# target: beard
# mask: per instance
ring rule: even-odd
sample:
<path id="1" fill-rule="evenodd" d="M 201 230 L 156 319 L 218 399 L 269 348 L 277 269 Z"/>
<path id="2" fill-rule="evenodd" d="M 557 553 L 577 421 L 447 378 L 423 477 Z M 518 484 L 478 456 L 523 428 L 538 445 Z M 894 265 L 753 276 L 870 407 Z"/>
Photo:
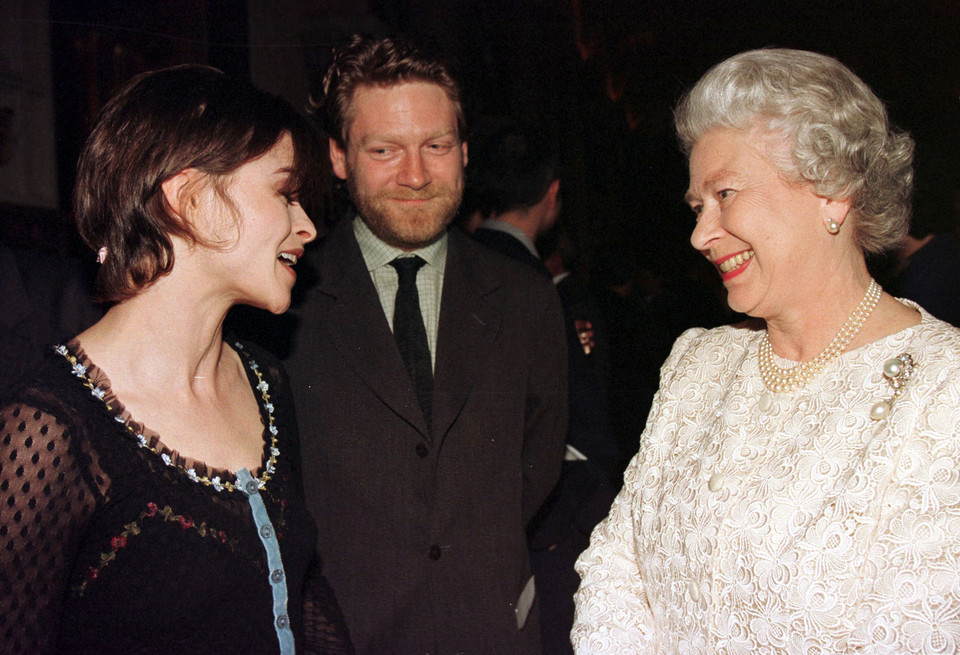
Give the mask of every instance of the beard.
<path id="1" fill-rule="evenodd" d="M 428 189 L 416 190 L 400 188 L 370 192 L 357 186 L 354 176 L 348 176 L 347 185 L 350 196 L 361 218 L 375 235 L 386 244 L 406 250 L 414 250 L 430 244 L 442 235 L 455 216 L 462 199 L 464 179 L 462 171 L 453 185 L 430 185 Z M 429 200 L 419 206 L 398 206 L 397 200 Z"/>

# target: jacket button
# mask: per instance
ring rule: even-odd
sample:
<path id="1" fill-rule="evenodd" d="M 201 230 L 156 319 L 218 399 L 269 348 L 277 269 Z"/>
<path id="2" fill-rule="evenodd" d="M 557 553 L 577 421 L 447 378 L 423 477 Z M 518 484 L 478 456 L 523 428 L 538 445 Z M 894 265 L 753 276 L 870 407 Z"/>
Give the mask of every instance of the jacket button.
<path id="1" fill-rule="evenodd" d="M 416 454 L 421 458 L 427 457 L 429 453 L 429 449 L 422 443 L 418 443 L 415 448 Z"/>
<path id="2" fill-rule="evenodd" d="M 439 560 L 441 556 L 442 552 L 441 547 L 437 544 L 430 545 L 429 554 L 430 559 L 435 560 Z"/>

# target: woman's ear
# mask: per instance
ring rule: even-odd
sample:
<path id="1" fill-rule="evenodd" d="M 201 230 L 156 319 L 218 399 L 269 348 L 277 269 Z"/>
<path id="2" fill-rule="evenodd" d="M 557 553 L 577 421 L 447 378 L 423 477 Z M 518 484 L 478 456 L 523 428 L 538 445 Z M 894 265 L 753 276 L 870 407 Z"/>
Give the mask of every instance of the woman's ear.
<path id="1" fill-rule="evenodd" d="M 191 212 L 198 204 L 197 192 L 199 188 L 198 183 L 202 174 L 196 168 L 187 168 L 166 179 L 160 186 L 167 206 L 175 218 L 185 225 L 189 224 Z"/>
<path id="2" fill-rule="evenodd" d="M 848 198 L 836 199 L 824 197 L 820 197 L 821 205 L 821 216 L 824 221 L 833 221 L 838 225 L 842 225 L 848 214 L 852 206 L 852 201 Z"/>
<path id="3" fill-rule="evenodd" d="M 195 168 L 187 168 L 165 180 L 160 186 L 171 218 L 180 225 L 187 234 L 193 236 L 186 241 L 195 242 L 217 242 L 223 239 L 222 231 L 226 228 L 223 218 L 222 205 L 217 202 L 212 183 L 207 175 Z"/>

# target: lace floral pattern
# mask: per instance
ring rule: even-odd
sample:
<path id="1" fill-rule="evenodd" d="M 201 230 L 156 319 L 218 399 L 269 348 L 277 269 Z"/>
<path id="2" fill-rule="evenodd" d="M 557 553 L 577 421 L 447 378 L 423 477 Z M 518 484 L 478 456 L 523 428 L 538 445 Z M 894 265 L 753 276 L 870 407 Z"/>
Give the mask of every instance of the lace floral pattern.
<path id="1" fill-rule="evenodd" d="M 960 650 L 960 331 L 923 313 L 921 324 L 839 357 L 804 389 L 765 397 L 756 359 L 761 333 L 731 327 L 688 331 L 678 340 L 667 363 L 638 453 L 625 474 L 624 488 L 577 565 L 582 578 L 572 639 L 578 653 L 936 653 Z M 912 356 L 916 370 L 883 420 L 870 419 L 871 406 L 891 395 L 883 374 L 884 362 L 904 352 Z"/>

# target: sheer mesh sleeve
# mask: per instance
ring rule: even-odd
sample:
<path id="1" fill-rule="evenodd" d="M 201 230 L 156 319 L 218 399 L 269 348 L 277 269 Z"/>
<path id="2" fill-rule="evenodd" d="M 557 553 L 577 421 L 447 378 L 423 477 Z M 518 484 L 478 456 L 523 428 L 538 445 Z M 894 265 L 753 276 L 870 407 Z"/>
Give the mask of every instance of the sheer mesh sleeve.
<path id="1" fill-rule="evenodd" d="M 41 403 L 21 401 L 0 407 L 0 590 L 0 642 L 4 653 L 48 653 L 55 649 L 60 615 L 69 582 L 69 574 L 81 531 L 96 502 L 88 474 L 92 457 L 81 455 L 73 434 L 76 429 L 51 413 L 37 408 Z"/>
<path id="2" fill-rule="evenodd" d="M 350 654 L 354 652 L 350 642 L 346 625 L 332 590 L 322 574 L 319 557 L 314 556 L 305 582 L 304 599 L 304 652 L 308 655 L 339 654 Z"/>

